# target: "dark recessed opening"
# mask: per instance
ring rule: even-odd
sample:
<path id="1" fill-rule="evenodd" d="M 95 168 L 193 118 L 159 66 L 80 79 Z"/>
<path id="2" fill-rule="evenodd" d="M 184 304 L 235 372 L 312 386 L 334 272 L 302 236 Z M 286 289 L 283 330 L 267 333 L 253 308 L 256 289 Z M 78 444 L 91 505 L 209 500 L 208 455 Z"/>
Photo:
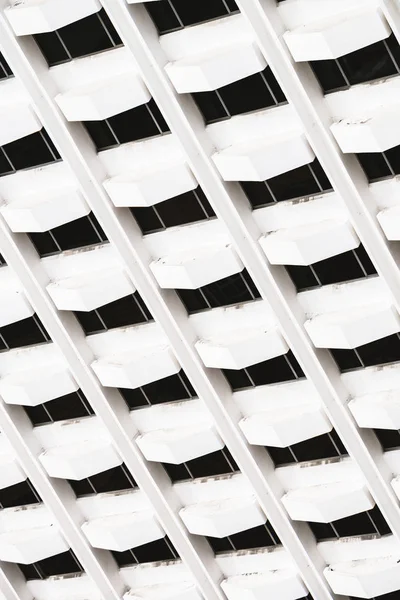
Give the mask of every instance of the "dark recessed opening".
<path id="1" fill-rule="evenodd" d="M 135 389 L 118 388 L 120 392 L 127 404 L 130 410 L 147 407 L 153 405 L 176 401 L 179 401 L 196 397 L 195 391 L 185 373 L 181 370 L 179 373 L 159 380 Z"/>
<path id="2" fill-rule="evenodd" d="M 78 391 L 68 394 L 42 404 L 35 406 L 24 406 L 24 408 L 34 426 L 70 419 L 77 419 L 94 414 L 93 410 L 82 391 Z"/>
<path id="3" fill-rule="evenodd" d="M 123 552 L 111 551 L 119 567 L 123 567 L 133 564 L 138 564 L 152 562 L 178 559 L 179 555 L 169 538 L 167 536 L 159 540 L 156 540 L 147 544 L 142 545 Z"/>
<path id="4" fill-rule="evenodd" d="M 22 564 L 18 564 L 19 567 L 27 581 L 37 579 L 45 579 L 52 576 L 83 573 L 83 568 L 71 549 L 67 551 L 28 565 Z"/>
<path id="5" fill-rule="evenodd" d="M 266 447 L 276 467 L 288 464 L 300 462 L 305 462 L 324 459 L 346 456 L 348 455 L 347 451 L 341 440 L 334 429 L 330 432 L 304 441 L 285 448 Z"/>
<path id="6" fill-rule="evenodd" d="M 400 146 L 397 146 L 382 153 L 360 153 L 356 155 L 370 183 L 371 182 L 390 177 L 400 174 Z"/>
<path id="7" fill-rule="evenodd" d="M 1 146 L 0 157 L 0 175 L 7 175 L 19 170 L 40 166 L 59 161 L 61 158 L 55 146 L 45 130 L 41 129 L 42 130 Z"/>
<path id="8" fill-rule="evenodd" d="M 5 350 L 33 345 L 49 342 L 50 338 L 46 330 L 36 314 L 33 316 L 5 326 L 0 327 L 0 351 Z"/>
<path id="9" fill-rule="evenodd" d="M 78 498 L 84 496 L 98 493 L 113 492 L 131 489 L 137 487 L 136 483 L 130 472 L 124 464 L 94 475 L 88 478 L 81 480 L 68 480 L 75 494 Z"/>
<path id="10" fill-rule="evenodd" d="M 370 535 L 372 534 L 381 535 L 391 534 L 391 531 L 379 508 L 376 506 L 368 511 L 360 513 L 328 523 L 309 523 L 310 526 L 318 542 L 329 539 L 355 536 Z"/>
<path id="11" fill-rule="evenodd" d="M 173 483 L 189 479 L 193 479 L 227 474 L 239 471 L 239 469 L 228 449 L 226 448 L 197 458 L 178 465 L 174 464 L 162 463 L 170 478 Z"/>
<path id="12" fill-rule="evenodd" d="M 0 508 L 2 509 L 22 506 L 40 503 L 41 501 L 40 496 L 28 478 L 25 481 L 0 489 Z"/>
<path id="13" fill-rule="evenodd" d="M 198 24 L 202 22 L 226 16 L 239 11 L 239 10 L 234 0 L 202 0 L 199 2 L 194 2 L 186 0 L 161 0 L 158 2 L 145 2 L 144 4 L 159 33 L 162 34 L 181 29 L 187 26 Z"/>
<path id="14" fill-rule="evenodd" d="M 5 79 L 13 76 L 13 75 L 12 71 L 4 57 L 2 53 L 0 53 L 0 79 Z"/>
<path id="15" fill-rule="evenodd" d="M 207 540 L 215 553 L 216 554 L 238 550 L 242 550 L 269 547 L 282 544 L 278 536 L 270 523 L 268 521 L 263 525 L 259 526 L 222 538 L 207 537 Z"/>
<path id="16" fill-rule="evenodd" d="M 398 333 L 397 333 L 366 344 L 350 350 L 336 349 L 329 349 L 341 372 L 371 366 L 375 366 L 400 361 L 400 338 Z"/>

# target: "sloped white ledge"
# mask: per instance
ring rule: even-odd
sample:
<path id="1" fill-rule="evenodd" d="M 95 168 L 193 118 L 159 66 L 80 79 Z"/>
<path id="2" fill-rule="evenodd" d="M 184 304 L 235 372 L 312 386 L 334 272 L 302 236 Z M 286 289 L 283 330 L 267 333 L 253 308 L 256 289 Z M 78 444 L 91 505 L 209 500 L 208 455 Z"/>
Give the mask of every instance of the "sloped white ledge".
<path id="1" fill-rule="evenodd" d="M 297 573 L 289 569 L 279 569 L 271 571 L 231 576 L 221 582 L 221 587 L 227 596 L 228 600 L 263 600 L 266 598 L 275 598 L 281 600 L 296 600 L 303 597 L 309 593 L 307 589 Z"/>
<path id="2" fill-rule="evenodd" d="M 334 593 L 346 596 L 354 596 L 362 598 L 370 598 L 392 592 L 400 588 L 400 562 L 398 556 L 387 556 L 385 557 L 376 557 L 332 564 L 328 567 L 324 569 L 324 574 Z"/>
<path id="3" fill-rule="evenodd" d="M 368 428 L 389 429 L 393 430 L 400 429 L 400 390 L 389 390 L 367 394 L 353 398 L 348 404 L 349 408 L 359 427 L 364 428 Z"/>
<path id="4" fill-rule="evenodd" d="M 124 600 L 201 600 L 202 598 L 194 583 L 188 582 L 168 582 L 161 584 L 156 584 L 135 588 L 132 589 L 123 596 Z"/>

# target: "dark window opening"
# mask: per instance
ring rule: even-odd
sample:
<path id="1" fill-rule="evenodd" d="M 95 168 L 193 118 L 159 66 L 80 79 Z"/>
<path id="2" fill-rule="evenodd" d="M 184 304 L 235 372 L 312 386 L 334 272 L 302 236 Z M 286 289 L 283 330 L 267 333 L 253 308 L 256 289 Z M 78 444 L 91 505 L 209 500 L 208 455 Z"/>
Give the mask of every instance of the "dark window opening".
<path id="1" fill-rule="evenodd" d="M 360 153 L 356 155 L 367 177 L 369 182 L 377 181 L 378 180 L 393 177 L 400 174 L 400 146 L 396 146 L 382 153 Z"/>
<path id="2" fill-rule="evenodd" d="M 363 278 L 376 274 L 376 270 L 363 246 L 360 244 L 357 248 L 337 255 L 315 263 L 309 266 L 300 266 L 288 265 L 285 267 L 289 274 L 298 292 L 331 284 L 346 282 Z"/>
<path id="3" fill-rule="evenodd" d="M 160 35 L 210 20 L 227 16 L 230 14 L 240 12 L 234 0 L 202 0 L 199 2 L 195 2 L 184 0 L 161 0 L 158 2 L 145 2 L 144 4 Z"/>
<path id="4" fill-rule="evenodd" d="M 376 366 L 400 361 L 400 335 L 397 333 L 349 350 L 345 349 L 329 349 L 341 372 L 372 366 Z"/>
<path id="5" fill-rule="evenodd" d="M 318 542 L 329 539 L 376 534 L 380 536 L 392 533 L 378 506 L 368 511 L 360 513 L 328 523 L 309 523 L 311 529 L 317 541 Z"/>
<path id="6" fill-rule="evenodd" d="M 61 157 L 44 128 L 37 132 L 24 137 L 4 145 L 0 147 L 0 176 L 11 174 L 19 170 L 27 169 L 60 161 Z"/>
<path id="7" fill-rule="evenodd" d="M 114 47 L 122 45 L 122 41 L 111 22 L 105 10 L 101 9 L 99 12 L 65 26 L 53 32 L 38 34 L 33 36 L 47 62 L 50 67 L 62 63 L 68 62 L 75 58 L 81 57 L 110 49 Z"/>
<path id="8" fill-rule="evenodd" d="M 108 241 L 104 232 L 93 213 L 65 224 L 43 233 L 32 233 L 28 234 L 40 257 L 56 254 L 60 252 L 103 243 Z"/>
<path id="9" fill-rule="evenodd" d="M 292 351 L 288 351 L 286 354 L 281 356 L 252 365 L 244 369 L 234 370 L 223 369 L 223 372 L 233 391 L 238 391 L 247 388 L 299 379 L 305 377 L 303 372 Z"/>
<path id="10" fill-rule="evenodd" d="M 130 472 L 124 464 L 94 475 L 88 478 L 81 480 L 68 480 L 77 498 L 84 496 L 109 492 L 128 490 L 137 487 L 136 483 Z"/>
<path id="11" fill-rule="evenodd" d="M 178 374 L 173 375 L 145 385 L 135 389 L 118 388 L 120 392 L 127 404 L 130 410 L 138 409 L 158 404 L 176 401 L 180 401 L 197 397 L 196 393 L 187 377 L 185 373 L 181 370 Z"/>
<path id="12" fill-rule="evenodd" d="M 108 118 L 102 121 L 87 121 L 83 122 L 97 150 L 99 151 L 115 147 L 125 143 L 131 142 L 162 135 L 170 131 L 166 122 L 154 100 L 152 98 L 148 103 L 128 110 Z"/>
<path id="13" fill-rule="evenodd" d="M 33 316 L 5 326 L 0 327 L 0 351 L 6 350 L 49 342 L 51 339 L 36 313 Z"/>
<path id="14" fill-rule="evenodd" d="M 233 551 L 270 547 L 282 544 L 277 534 L 270 523 L 268 521 L 263 525 L 259 526 L 222 538 L 206 537 L 215 554 L 223 553 Z"/>
<path id="15" fill-rule="evenodd" d="M 208 124 L 229 118 L 233 116 L 243 114 L 288 102 L 270 68 L 267 66 L 263 71 L 244 78 L 222 87 L 214 91 L 200 92 L 191 94 L 204 118 L 206 124 Z"/>
<path id="16" fill-rule="evenodd" d="M 184 480 L 208 477 L 238 472 L 240 470 L 226 446 L 224 449 L 199 457 L 178 465 L 166 463 L 162 463 L 170 478 L 173 483 Z"/>
<path id="17" fill-rule="evenodd" d="M 0 53 L 0 80 L 9 78 L 13 76 L 12 70 L 10 68 L 2 53 Z"/>
<path id="18" fill-rule="evenodd" d="M 369 600 L 400 600 L 400 590 L 396 590 L 396 591 L 385 594 L 380 595 Z M 361 598 L 355 597 L 350 597 L 349 600 L 362 600 Z"/>
<path id="19" fill-rule="evenodd" d="M 0 266 L 5 266 L 7 265 L 6 261 L 3 256 L 4 255 L 0 254 Z"/>
<path id="20" fill-rule="evenodd" d="M 400 430 L 377 429 L 373 429 L 384 451 L 393 449 L 400 448 Z"/>
<path id="21" fill-rule="evenodd" d="M 322 90 L 326 93 L 348 88 L 353 85 L 367 82 L 389 77 L 400 73 L 400 48 L 398 43 L 394 34 L 384 40 L 380 41 L 334 60 L 311 61 L 310 64 L 321 86 Z"/>
<path id="22" fill-rule="evenodd" d="M 28 505 L 40 503 L 42 501 L 38 493 L 28 478 L 25 481 L 0 489 L 0 508 L 3 509 Z"/>
<path id="23" fill-rule="evenodd" d="M 240 184 L 248 199 L 252 207 L 256 208 L 283 201 L 317 195 L 332 190 L 332 186 L 323 169 L 318 160 L 316 159 L 311 163 L 297 168 L 262 182 L 241 182 Z"/>
<path id="24" fill-rule="evenodd" d="M 79 419 L 94 414 L 94 411 L 81 390 L 77 391 L 57 398 L 36 406 L 24 406 L 24 408 L 34 426 L 61 421 L 71 419 Z"/>
<path id="25" fill-rule="evenodd" d="M 184 193 L 153 206 L 149 207 L 136 207 L 130 209 L 138 224 L 143 234 L 147 234 L 166 229 L 170 227 L 182 225 L 207 220 L 216 216 L 204 193 L 199 186 L 195 190 Z"/>
<path id="26" fill-rule="evenodd" d="M 152 317 L 147 307 L 144 303 L 139 293 L 135 293 L 102 306 L 97 309 L 88 312 L 78 311 L 74 311 L 74 313 L 84 331 L 87 335 L 119 327 L 124 327 L 150 321 Z"/>
<path id="27" fill-rule="evenodd" d="M 172 543 L 170 539 L 167 536 L 163 538 L 131 549 L 123 552 L 111 551 L 119 567 L 129 566 L 128 565 L 162 561 L 179 559 L 179 555 Z"/>
<path id="28" fill-rule="evenodd" d="M 176 290 L 180 298 L 189 314 L 203 310 L 236 304 L 255 300 L 261 297 L 258 291 L 246 269 L 241 272 L 204 286 L 195 290 L 184 289 Z"/>
<path id="29" fill-rule="evenodd" d="M 28 565 L 22 564 L 18 564 L 19 567 L 27 581 L 37 579 L 45 579 L 50 577 L 71 574 L 78 574 L 84 572 L 83 568 L 72 550 L 71 549 L 67 551 Z"/>
<path id="30" fill-rule="evenodd" d="M 288 464 L 340 457 L 348 456 L 348 453 L 341 440 L 334 429 L 331 432 L 306 440 L 285 448 L 266 447 L 276 467 Z"/>

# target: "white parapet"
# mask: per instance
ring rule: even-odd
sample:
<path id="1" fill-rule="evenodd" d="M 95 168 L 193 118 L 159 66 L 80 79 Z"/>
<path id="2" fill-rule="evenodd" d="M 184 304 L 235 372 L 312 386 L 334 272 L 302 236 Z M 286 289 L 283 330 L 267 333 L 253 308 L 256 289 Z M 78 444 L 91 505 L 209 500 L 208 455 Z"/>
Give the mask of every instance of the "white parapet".
<path id="1" fill-rule="evenodd" d="M 10 267 L 2 267 L 0 275 L 0 285 L 1 289 L 0 300 L 0 327 L 2 327 L 22 320 L 32 316 L 35 312 L 21 288 L 19 281 L 15 279 Z"/>
<path id="2" fill-rule="evenodd" d="M 355 397 L 348 404 L 349 408 L 359 427 L 364 428 L 390 429 L 395 430 L 400 429 L 400 390 L 391 389 Z"/>
<path id="3" fill-rule="evenodd" d="M 394 207 L 389 207 L 382 210 L 377 214 L 377 219 L 381 227 L 385 234 L 386 238 L 390 241 L 395 241 L 400 240 L 400 206 L 392 206 Z"/>
<path id="4" fill-rule="evenodd" d="M 123 597 L 124 600 L 202 600 L 202 597 L 198 591 L 194 583 L 190 582 L 181 582 L 168 582 L 160 584 L 156 584 L 130 589 Z"/>
<path id="5" fill-rule="evenodd" d="M 278 569 L 272 571 L 252 573 L 231 576 L 221 582 L 221 586 L 226 595 L 229 600 L 264 600 L 267 598 L 275 598 L 281 600 L 295 600 L 305 597 L 308 593 L 307 589 L 297 573 L 290 569 Z"/>
<path id="6" fill-rule="evenodd" d="M 360 598 L 371 598 L 392 592 L 400 589 L 400 564 L 399 555 L 394 556 L 376 557 L 332 564 L 324 569 L 324 574 L 334 593 L 345 596 L 354 596 Z"/>

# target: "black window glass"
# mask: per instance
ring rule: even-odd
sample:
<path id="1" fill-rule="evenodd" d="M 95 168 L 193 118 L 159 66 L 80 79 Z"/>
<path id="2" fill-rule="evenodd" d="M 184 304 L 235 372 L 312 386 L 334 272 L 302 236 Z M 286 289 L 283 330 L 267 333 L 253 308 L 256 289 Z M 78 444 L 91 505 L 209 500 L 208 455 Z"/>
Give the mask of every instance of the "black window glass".
<path id="1" fill-rule="evenodd" d="M 128 565 L 152 562 L 178 559 L 180 556 L 167 536 L 166 537 L 123 552 L 111 551 L 119 567 L 123 567 Z"/>
<path id="2" fill-rule="evenodd" d="M 353 350 L 329 349 L 342 373 L 343 372 L 353 369 L 380 365 L 400 361 L 400 337 L 398 333 L 380 339 L 361 346 Z"/>
<path id="3" fill-rule="evenodd" d="M 374 429 L 375 433 L 377 436 L 382 446 L 383 450 L 388 450 L 400 447 L 400 434 L 399 430 L 378 429 Z"/>
<path id="4" fill-rule="evenodd" d="M 228 449 L 224 449 L 202 456 L 179 465 L 162 463 L 172 482 L 176 482 L 182 480 L 209 477 L 231 473 L 238 471 L 238 467 Z"/>
<path id="5" fill-rule="evenodd" d="M 144 234 L 165 229 L 171 227 L 206 220 L 216 216 L 200 186 L 194 190 L 182 194 L 151 207 L 136 207 L 130 209 Z"/>
<path id="6" fill-rule="evenodd" d="M 400 146 L 397 146 L 382 153 L 365 153 L 357 154 L 357 157 L 370 183 L 371 182 L 381 179 L 391 177 L 400 174 Z"/>
<path id="7" fill-rule="evenodd" d="M 0 79 L 5 79 L 9 77 L 13 76 L 13 74 L 7 62 L 1 52 L 0 55 Z"/>
<path id="8" fill-rule="evenodd" d="M 43 233 L 32 233 L 28 234 L 40 257 L 42 257 L 64 251 L 102 243 L 107 241 L 107 237 L 94 215 L 90 214 L 65 224 Z"/>
<path id="9" fill-rule="evenodd" d="M 253 208 L 255 208 L 277 202 L 321 194 L 321 193 L 332 189 L 330 182 L 317 159 L 311 163 L 297 168 L 262 182 L 241 182 L 242 187 Z"/>
<path id="10" fill-rule="evenodd" d="M 111 492 L 127 490 L 138 486 L 126 466 L 123 464 L 121 465 L 94 475 L 88 478 L 81 480 L 68 480 L 77 497 L 99 493 Z"/>
<path id="11" fill-rule="evenodd" d="M 269 547 L 282 544 L 281 543 L 278 536 L 268 521 L 263 525 L 259 526 L 222 538 L 207 537 L 207 540 L 215 553 L 216 554 L 232 551 Z"/>
<path id="12" fill-rule="evenodd" d="M 0 327 L 0 351 L 43 343 L 50 341 L 50 338 L 46 330 L 36 314 L 33 316 L 5 326 Z"/>
<path id="13" fill-rule="evenodd" d="M 328 523 L 310 523 L 310 526 L 318 542 L 327 539 L 347 537 L 367 535 L 383 535 L 390 534 L 391 531 L 379 508 L 376 506 L 369 511 L 360 513 Z"/>
<path id="14" fill-rule="evenodd" d="M 163 403 L 190 399 L 196 397 L 196 393 L 187 377 L 185 373 L 181 370 L 178 374 L 167 377 L 135 389 L 128 389 L 118 388 L 126 402 L 130 410 Z"/>
<path id="15" fill-rule="evenodd" d="M 28 480 L 0 489 L 0 508 L 4 509 L 39 503 L 41 499 L 31 482 Z"/>
<path id="16" fill-rule="evenodd" d="M 110 329 L 146 322 L 152 319 L 151 315 L 137 291 L 135 293 L 107 304 L 89 312 L 75 311 L 74 313 L 86 334 L 89 334 Z"/>
<path id="17" fill-rule="evenodd" d="M 94 411 L 81 390 L 60 397 L 37 406 L 25 406 L 24 408 L 34 426 L 37 425 L 65 420 L 72 419 L 77 419 L 94 414 Z"/>
<path id="18" fill-rule="evenodd" d="M 128 110 L 102 121 L 85 121 L 84 124 L 98 151 L 117 146 L 121 144 L 161 135 L 170 131 L 168 126 L 156 104 L 152 98 L 148 103 Z"/>
<path id="19" fill-rule="evenodd" d="M 348 454 L 341 440 L 333 429 L 331 432 L 304 441 L 285 448 L 269 447 L 267 449 L 276 467 L 291 463 L 304 462 L 345 456 Z"/>
<path id="20" fill-rule="evenodd" d="M 186 308 L 189 314 L 206 309 L 235 304 L 254 300 L 261 297 L 259 293 L 246 269 L 241 272 L 233 275 L 207 285 L 195 290 L 176 290 Z"/>
<path id="21" fill-rule="evenodd" d="M 26 169 L 59 161 L 61 158 L 58 152 L 46 131 L 43 129 L 38 132 L 29 135 L 4 145 L 1 147 L 0 158 L 0 175 L 4 175 L 19 170 Z"/>
<path id="22" fill-rule="evenodd" d="M 161 0 L 158 2 L 146 2 L 145 6 L 160 34 L 183 28 L 190 25 L 194 25 L 209 20 L 226 16 L 234 12 L 238 12 L 238 8 L 234 0 L 202 0 L 198 2 L 183 0 Z"/>
<path id="23" fill-rule="evenodd" d="M 122 44 L 122 43 L 104 8 L 98 12 L 83 19 L 74 22 L 53 32 L 34 35 L 35 40 L 43 54 L 49 66 L 51 66 L 77 58 L 111 48 Z"/>
<path id="24" fill-rule="evenodd" d="M 223 372 L 229 383 L 233 391 L 256 386 L 276 383 L 293 380 L 304 377 L 304 373 L 291 350 L 287 354 L 256 364 L 240 370 L 233 370 L 223 369 Z"/>
<path id="25" fill-rule="evenodd" d="M 28 565 L 18 564 L 19 567 L 27 580 L 40 579 L 45 579 L 52 576 L 83 573 L 83 569 L 72 550 L 67 551 Z"/>
<path id="26" fill-rule="evenodd" d="M 215 91 L 201 92 L 192 94 L 207 124 L 229 117 L 277 105 L 286 102 L 286 99 L 270 68 L 266 67 L 263 72 L 254 74 L 222 87 Z"/>

